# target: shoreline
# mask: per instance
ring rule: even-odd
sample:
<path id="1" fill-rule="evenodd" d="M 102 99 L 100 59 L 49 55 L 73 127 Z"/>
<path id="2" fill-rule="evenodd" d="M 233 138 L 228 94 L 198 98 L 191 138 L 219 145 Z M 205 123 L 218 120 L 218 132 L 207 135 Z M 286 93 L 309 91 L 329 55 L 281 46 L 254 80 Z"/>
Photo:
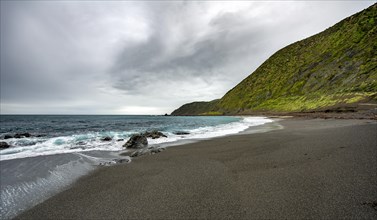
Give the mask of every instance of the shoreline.
<path id="1" fill-rule="evenodd" d="M 7 218 L 12 218 L 19 214 L 23 210 L 27 210 L 55 195 L 69 188 L 79 179 L 103 167 L 118 165 L 121 163 L 129 163 L 138 157 L 129 158 L 133 149 L 122 149 L 117 151 L 109 151 L 93 150 L 64 153 L 11 159 L 0 161 L 2 178 L 1 181 L 2 188 L 1 193 L 1 198 L 4 202 L 0 210 L 0 217 Z M 182 139 L 171 142 L 164 142 L 157 144 L 151 144 L 150 146 L 156 146 L 166 148 L 195 143 L 206 140 L 233 135 L 237 135 L 240 133 L 231 133 L 220 136 L 201 138 Z M 248 131 L 249 133 L 264 132 L 275 129 L 279 129 L 279 127 L 272 119 L 271 121 L 264 124 L 251 126 L 240 132 Z M 249 117 L 236 116 L 240 119 Z M 28 168 L 33 166 L 33 169 Z"/>
<path id="2" fill-rule="evenodd" d="M 137 158 L 129 164 L 101 168 L 81 178 L 68 189 L 52 197 L 44 202 L 17 216 L 16 219 L 65 218 L 176 218 L 333 218 L 376 218 L 377 211 L 372 207 L 377 197 L 376 183 L 376 175 L 377 164 L 375 160 L 377 139 L 374 134 L 377 128 L 377 122 L 368 120 L 302 119 L 293 118 L 279 121 L 285 128 L 264 133 L 242 134 L 215 138 L 173 147 L 159 154 Z"/>
<path id="3" fill-rule="evenodd" d="M 2 150 L 0 153 L 0 161 L 4 161 L 9 160 L 51 155 L 56 155 L 72 153 L 103 151 L 121 151 L 125 150 L 122 146 L 132 134 L 148 131 L 149 127 L 142 130 L 143 131 L 137 130 L 129 131 L 125 138 L 124 136 L 126 132 L 115 131 L 109 130 L 115 140 L 104 141 L 99 138 L 98 132 L 92 131 L 86 133 L 82 133 L 52 136 L 44 139 L 42 138 L 48 135 L 43 135 L 41 140 L 35 135 L 31 136 L 28 141 L 33 144 L 25 146 L 21 144 L 20 146 L 17 145 L 19 141 L 25 141 L 24 139 L 12 138 L 7 138 L 4 142 L 11 146 Z M 233 118 L 237 119 L 234 121 L 211 125 L 207 125 L 203 124 L 195 128 L 182 128 L 186 134 L 180 135 L 171 130 L 160 130 L 169 136 L 167 137 L 154 139 L 149 137 L 149 145 L 166 147 L 180 145 L 223 136 L 236 134 L 251 127 L 257 127 L 264 123 L 269 123 L 271 120 L 266 117 L 252 116 L 224 116 L 229 118 Z M 30 149 L 25 155 L 24 152 L 29 146 L 34 147 L 40 145 L 38 150 L 44 150 L 42 148 L 47 146 L 48 151 L 41 153 L 41 151 L 35 153 L 34 149 Z M 94 137 L 94 141 L 89 140 L 81 140 L 79 136 L 98 136 Z M 252 118 L 258 121 L 256 123 L 252 120 L 251 125 L 247 118 Z M 59 142 L 62 144 L 55 144 L 55 142 Z M 105 136 L 111 138 L 111 135 Z M 53 148 L 56 150 L 51 150 Z"/>

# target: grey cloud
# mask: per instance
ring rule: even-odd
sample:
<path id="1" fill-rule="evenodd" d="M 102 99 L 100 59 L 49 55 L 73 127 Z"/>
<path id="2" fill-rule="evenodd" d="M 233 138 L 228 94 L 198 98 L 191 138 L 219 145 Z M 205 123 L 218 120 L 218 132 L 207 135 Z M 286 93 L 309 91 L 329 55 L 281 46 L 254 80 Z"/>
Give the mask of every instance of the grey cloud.
<path id="1" fill-rule="evenodd" d="M 218 98 L 248 75 L 273 53 L 282 47 L 323 30 L 340 20 L 371 5 L 375 1 L 365 2 L 189 2 L 89 2 L 1 1 L 0 40 L 1 113 L 90 113 L 95 114 L 128 113 L 149 112 L 155 114 L 171 111 L 182 104 L 196 100 L 209 100 Z"/>
<path id="2" fill-rule="evenodd" d="M 276 33 L 282 25 L 284 29 L 297 22 L 283 16 L 287 14 L 279 15 L 280 22 L 271 22 L 270 18 L 264 19 L 253 14 L 257 10 L 266 10 L 259 7 L 260 3 L 232 12 L 220 12 L 207 20 L 201 20 L 204 25 L 205 33 L 199 36 L 193 31 L 196 27 L 190 27 L 190 31 L 185 30 L 188 26 L 179 19 L 175 19 L 177 15 L 186 15 L 199 14 L 198 10 L 204 12 L 210 8 L 202 7 L 197 7 L 197 3 L 190 5 L 186 3 L 187 8 L 174 7 L 166 9 L 166 13 L 161 13 L 161 7 L 157 10 L 150 10 L 151 18 L 149 25 L 152 34 L 147 41 L 139 44 L 126 45 L 122 51 L 116 58 L 114 65 L 110 71 L 115 80 L 114 86 L 131 94 L 143 92 L 146 83 L 152 83 L 156 80 L 184 81 L 199 76 L 209 82 L 219 77 L 219 73 L 229 74 L 223 77 L 226 85 L 233 86 L 249 73 L 269 55 L 279 48 L 282 44 L 271 45 L 271 41 L 276 40 Z M 165 55 L 169 48 L 170 38 L 178 30 L 185 39 L 177 46 L 176 54 L 171 55 Z M 266 15 L 272 15 L 281 7 L 272 7 Z M 287 44 L 287 39 L 283 37 L 286 33 L 280 33 L 285 40 L 282 45 Z M 176 27 L 174 31 L 168 30 L 171 26 Z M 223 87 L 227 89 L 221 89 L 223 93 L 231 87 Z"/>
<path id="3" fill-rule="evenodd" d="M 165 79 L 180 81 L 199 76 L 210 81 L 212 77 L 216 77 L 216 73 L 219 73 L 222 68 L 249 53 L 256 53 L 263 48 L 258 47 L 258 41 L 262 39 L 263 33 L 262 27 L 254 28 L 249 26 L 248 29 L 237 29 L 237 27 L 229 28 L 225 25 L 219 24 L 225 15 L 220 15 L 208 22 L 208 26 L 212 26 L 212 31 L 203 36 L 196 37 L 190 33 L 184 33 L 190 36 L 188 40 L 184 41 L 177 47 L 182 49 L 178 50 L 173 56 L 165 55 L 166 47 L 169 43 L 169 35 L 173 33 L 161 31 L 160 27 L 165 25 L 160 23 L 151 25 L 155 28 L 152 32 L 154 33 L 146 42 L 125 47 L 118 57 L 111 71 L 117 82 L 115 86 L 120 89 L 123 89 L 129 92 L 135 89 L 142 89 L 146 82 L 151 78 Z M 239 24 L 247 22 L 244 18 L 243 20 L 238 20 Z M 164 19 L 158 19 L 158 21 L 169 19 Z M 180 24 L 170 24 L 176 26 Z"/>

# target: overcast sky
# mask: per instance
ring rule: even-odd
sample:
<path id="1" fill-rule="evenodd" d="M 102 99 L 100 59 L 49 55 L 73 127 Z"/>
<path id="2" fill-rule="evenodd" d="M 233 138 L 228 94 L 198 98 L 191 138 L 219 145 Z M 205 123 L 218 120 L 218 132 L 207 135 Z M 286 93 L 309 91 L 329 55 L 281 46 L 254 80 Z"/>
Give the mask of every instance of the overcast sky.
<path id="1" fill-rule="evenodd" d="M 169 113 L 183 104 L 194 101 L 206 101 L 222 97 L 225 93 L 246 77 L 278 49 L 322 31 L 343 19 L 372 5 L 375 1 L 317 1 L 309 2 L 305 1 L 209 2 L 189 2 L 167 1 L 162 2 L 100 1 L 65 1 L 54 2 L 42 1 L 1 1 L 1 42 L 1 114 L 158 114 Z"/>

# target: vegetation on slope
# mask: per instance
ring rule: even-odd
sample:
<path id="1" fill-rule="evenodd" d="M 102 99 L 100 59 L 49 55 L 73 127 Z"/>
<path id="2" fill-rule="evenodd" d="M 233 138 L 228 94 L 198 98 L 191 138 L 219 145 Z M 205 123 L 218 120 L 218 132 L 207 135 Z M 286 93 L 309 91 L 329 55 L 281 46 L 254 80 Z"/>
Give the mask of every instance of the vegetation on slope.
<path id="1" fill-rule="evenodd" d="M 176 110 L 171 113 L 173 115 L 220 115 L 223 113 L 218 112 L 215 110 L 213 110 L 218 108 L 217 106 L 219 99 L 209 102 L 194 102 L 186 104 L 182 106 L 178 109 Z"/>
<path id="2" fill-rule="evenodd" d="M 200 114 L 207 112 L 221 112 L 227 114 L 234 114 L 253 111 L 304 111 L 321 109 L 335 105 L 352 103 L 367 100 L 376 100 L 377 86 L 377 3 L 363 11 L 345 19 L 332 27 L 316 35 L 288 46 L 278 51 L 267 60 L 253 73 L 222 97 L 219 101 L 207 106 L 202 102 L 203 108 L 194 113 L 190 111 L 190 105 L 185 105 L 185 113 Z"/>

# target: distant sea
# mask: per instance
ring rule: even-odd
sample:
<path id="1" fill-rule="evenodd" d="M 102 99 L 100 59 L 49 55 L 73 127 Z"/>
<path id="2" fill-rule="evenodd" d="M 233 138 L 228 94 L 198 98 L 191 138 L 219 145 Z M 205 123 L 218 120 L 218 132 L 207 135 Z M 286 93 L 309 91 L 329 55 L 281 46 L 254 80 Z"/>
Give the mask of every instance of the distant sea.
<path id="1" fill-rule="evenodd" d="M 132 134 L 148 131 L 157 130 L 168 136 L 157 139 L 148 139 L 149 145 L 167 146 L 238 133 L 252 127 L 257 127 L 273 120 L 263 117 L 198 116 L 186 117 L 174 116 L 88 115 L 0 115 L 0 140 L 8 143 L 11 147 L 7 149 L 0 150 L 1 194 L 0 219 L 8 219 L 48 198 L 58 192 L 62 190 L 81 176 L 95 169 L 100 163 L 111 161 L 117 158 L 123 158 L 118 154 L 123 149 L 122 145 L 127 141 Z M 13 135 L 26 132 L 32 135 L 29 137 L 4 139 L 5 135 Z M 110 137 L 112 141 L 102 141 L 106 137 Z"/>

